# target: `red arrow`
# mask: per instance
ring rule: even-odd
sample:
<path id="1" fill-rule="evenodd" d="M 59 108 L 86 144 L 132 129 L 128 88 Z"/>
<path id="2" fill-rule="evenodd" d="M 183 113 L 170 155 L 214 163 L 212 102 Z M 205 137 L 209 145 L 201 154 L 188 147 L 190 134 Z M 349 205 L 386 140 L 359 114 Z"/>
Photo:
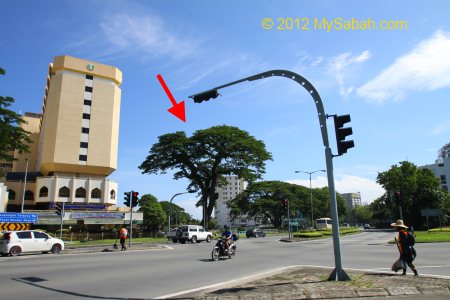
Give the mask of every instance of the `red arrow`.
<path id="1" fill-rule="evenodd" d="M 169 109 L 167 110 L 171 113 L 183 121 L 186 122 L 185 111 L 185 104 L 183 99 L 180 103 L 177 103 L 175 99 L 160 74 L 156 76 L 160 83 L 170 100 L 173 106 Z"/>

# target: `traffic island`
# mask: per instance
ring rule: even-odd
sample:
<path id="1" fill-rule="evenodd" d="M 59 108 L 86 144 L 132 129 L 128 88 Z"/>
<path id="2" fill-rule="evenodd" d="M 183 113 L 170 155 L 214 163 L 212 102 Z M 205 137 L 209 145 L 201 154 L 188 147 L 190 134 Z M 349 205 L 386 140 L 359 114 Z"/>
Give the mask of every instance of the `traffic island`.
<path id="1" fill-rule="evenodd" d="M 234 286 L 226 286 L 220 289 L 200 292 L 186 296 L 191 299 L 210 300 L 237 299 L 235 300 L 248 299 L 328 299 L 374 297 L 385 297 L 409 295 L 422 295 L 427 298 L 432 295 L 450 296 L 450 279 L 421 276 L 414 276 L 410 275 L 404 276 L 388 272 L 368 272 L 353 270 L 346 270 L 352 281 L 327 281 L 328 276 L 331 269 L 318 267 L 292 267 L 280 273 L 264 278 Z"/>

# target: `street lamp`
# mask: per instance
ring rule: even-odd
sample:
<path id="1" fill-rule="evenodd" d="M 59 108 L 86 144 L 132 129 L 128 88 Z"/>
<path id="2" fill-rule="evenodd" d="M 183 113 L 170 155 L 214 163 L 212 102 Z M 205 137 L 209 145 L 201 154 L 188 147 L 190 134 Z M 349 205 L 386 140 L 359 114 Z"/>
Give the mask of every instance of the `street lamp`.
<path id="1" fill-rule="evenodd" d="M 171 220 L 170 215 L 171 217 L 171 205 L 174 198 L 180 195 L 190 193 L 195 193 L 191 191 L 189 191 L 187 192 L 177 193 L 173 195 L 169 202 L 169 206 L 168 221 L 168 231 L 170 231 L 170 226 Z"/>
<path id="2" fill-rule="evenodd" d="M 253 81 L 272 77 L 276 76 L 288 78 L 296 82 L 306 89 L 313 99 L 317 110 L 325 153 L 330 203 L 330 207 L 333 229 L 333 240 L 335 264 L 335 268 L 329 277 L 329 280 L 337 280 L 342 281 L 350 279 L 343 269 L 340 250 L 340 243 L 338 217 L 336 195 L 334 182 L 333 167 L 332 159 L 334 155 L 332 153 L 329 144 L 328 134 L 326 120 L 328 116 L 325 112 L 322 100 L 319 94 L 315 88 L 307 79 L 300 75 L 291 71 L 285 70 L 271 70 L 221 85 L 205 91 L 189 96 L 195 103 L 199 103 L 213 99 L 219 96 L 218 90 L 230 86 L 247 81 Z"/>
<path id="3" fill-rule="evenodd" d="M 312 192 L 312 186 L 311 179 L 311 175 L 317 172 L 326 172 L 326 170 L 320 169 L 322 170 L 311 171 L 313 172 L 304 171 L 298 170 L 300 171 L 295 171 L 295 173 L 302 173 L 309 174 L 310 190 L 310 196 L 311 214 L 311 227 L 314 227 L 313 207 Z"/>

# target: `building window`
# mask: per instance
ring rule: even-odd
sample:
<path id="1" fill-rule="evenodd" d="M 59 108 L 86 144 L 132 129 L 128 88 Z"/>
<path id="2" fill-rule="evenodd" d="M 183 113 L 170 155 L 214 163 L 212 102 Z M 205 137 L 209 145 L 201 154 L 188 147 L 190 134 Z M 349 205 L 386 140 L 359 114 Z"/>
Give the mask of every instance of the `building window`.
<path id="1" fill-rule="evenodd" d="M 87 155 L 79 155 L 79 161 L 87 161 Z"/>
<path id="2" fill-rule="evenodd" d="M 93 76 L 91 75 L 87 75 L 86 73 L 86 79 L 91 80 L 93 80 Z"/>
<path id="3" fill-rule="evenodd" d="M 93 90 L 93 88 L 88 86 L 85 86 L 85 91 L 88 92 L 92 92 Z"/>
<path id="4" fill-rule="evenodd" d="M 88 119 L 89 121 L 90 117 L 90 114 L 84 113 L 83 114 L 83 119 Z"/>
<path id="5" fill-rule="evenodd" d="M 91 194 L 91 198 L 93 198 L 100 199 L 101 197 L 101 190 L 97 188 L 96 188 L 92 190 Z"/>
<path id="6" fill-rule="evenodd" d="M 64 198 L 70 197 L 70 189 L 67 187 L 65 186 L 59 189 L 59 191 L 58 196 L 61 197 L 66 197 Z"/>
<path id="7" fill-rule="evenodd" d="M 44 186 L 40 189 L 39 193 L 39 197 L 48 197 L 48 188 L 45 186 Z"/>
<path id="8" fill-rule="evenodd" d="M 85 98 L 84 103 L 84 105 L 91 106 L 92 102 L 91 100 L 86 100 Z"/>
<path id="9" fill-rule="evenodd" d="M 116 197 L 116 195 L 115 190 L 111 190 L 110 195 L 110 199 L 114 200 Z"/>
<path id="10" fill-rule="evenodd" d="M 86 190 L 84 188 L 80 187 L 77 190 L 76 188 L 75 197 L 78 198 L 86 198 Z"/>
<path id="11" fill-rule="evenodd" d="M 89 134 L 89 128 L 83 127 L 82 126 L 81 132 L 87 134 Z"/>
<path id="12" fill-rule="evenodd" d="M 446 176 L 444 175 L 440 175 L 441 184 L 446 184 L 447 183 L 446 178 Z"/>
<path id="13" fill-rule="evenodd" d="M 84 142 L 80 142 L 80 148 L 88 148 L 88 143 Z"/>
<path id="14" fill-rule="evenodd" d="M 28 190 L 25 193 L 24 201 L 25 200 L 34 200 L 34 193 L 32 191 Z"/>
<path id="15" fill-rule="evenodd" d="M 14 191 L 10 189 L 9 191 L 8 189 L 9 194 L 8 195 L 8 200 L 15 200 L 16 195 L 15 191 Z"/>

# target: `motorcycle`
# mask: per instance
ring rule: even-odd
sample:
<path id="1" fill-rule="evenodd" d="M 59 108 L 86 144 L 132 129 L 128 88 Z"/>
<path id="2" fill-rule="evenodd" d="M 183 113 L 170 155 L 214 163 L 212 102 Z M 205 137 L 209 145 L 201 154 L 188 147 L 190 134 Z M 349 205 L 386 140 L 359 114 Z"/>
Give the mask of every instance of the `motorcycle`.
<path id="1" fill-rule="evenodd" d="M 220 257 L 228 256 L 230 258 L 236 254 L 236 248 L 237 250 L 236 244 L 237 236 L 233 234 L 232 242 L 228 250 L 226 246 L 226 239 L 219 238 L 215 246 L 212 251 L 212 259 L 213 261 L 217 261 Z"/>

